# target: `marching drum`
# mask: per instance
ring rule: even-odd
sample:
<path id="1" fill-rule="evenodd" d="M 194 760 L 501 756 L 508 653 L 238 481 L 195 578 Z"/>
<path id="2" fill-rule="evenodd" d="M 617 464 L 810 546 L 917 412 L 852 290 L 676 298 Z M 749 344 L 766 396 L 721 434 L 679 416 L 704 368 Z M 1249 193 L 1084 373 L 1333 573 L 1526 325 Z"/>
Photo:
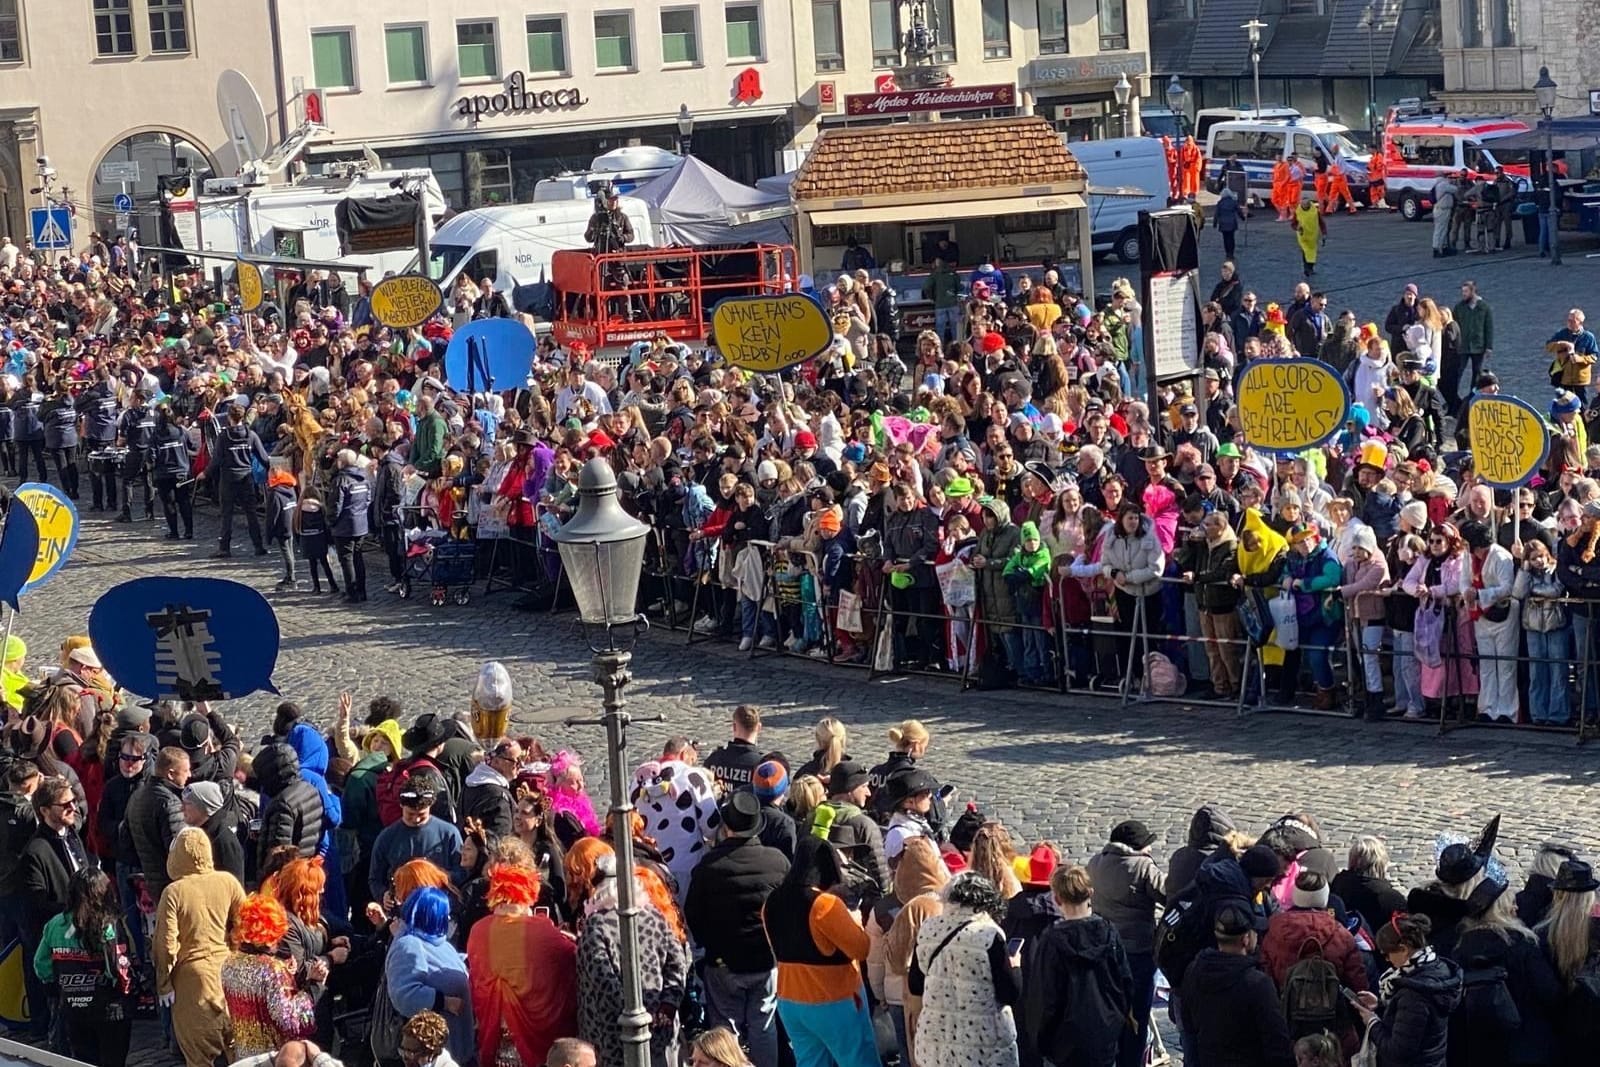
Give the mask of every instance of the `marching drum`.
<path id="1" fill-rule="evenodd" d="M 125 447 L 106 447 L 91 452 L 88 457 L 89 466 L 92 473 L 98 475 L 113 475 L 119 473 L 129 453 L 129 449 Z"/>

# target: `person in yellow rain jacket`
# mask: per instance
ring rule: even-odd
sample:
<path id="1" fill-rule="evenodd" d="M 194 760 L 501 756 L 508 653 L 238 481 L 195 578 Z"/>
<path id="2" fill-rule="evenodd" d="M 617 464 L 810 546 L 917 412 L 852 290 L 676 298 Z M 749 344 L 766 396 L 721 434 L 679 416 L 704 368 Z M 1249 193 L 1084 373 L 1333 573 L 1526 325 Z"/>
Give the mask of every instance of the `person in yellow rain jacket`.
<path id="1" fill-rule="evenodd" d="M 1308 280 L 1314 272 L 1320 246 L 1326 240 L 1327 232 L 1325 220 L 1318 206 L 1309 194 L 1304 194 L 1294 213 L 1292 225 L 1296 232 L 1303 262 L 1303 274 Z"/>
<path id="2" fill-rule="evenodd" d="M 3 667 L 0 667 L 0 686 L 3 690 L 4 703 L 14 709 L 20 710 L 23 705 L 22 689 L 31 682 L 25 672 L 24 662 L 27 650 L 24 640 L 17 635 L 9 635 L 5 638 L 3 654 Z"/>

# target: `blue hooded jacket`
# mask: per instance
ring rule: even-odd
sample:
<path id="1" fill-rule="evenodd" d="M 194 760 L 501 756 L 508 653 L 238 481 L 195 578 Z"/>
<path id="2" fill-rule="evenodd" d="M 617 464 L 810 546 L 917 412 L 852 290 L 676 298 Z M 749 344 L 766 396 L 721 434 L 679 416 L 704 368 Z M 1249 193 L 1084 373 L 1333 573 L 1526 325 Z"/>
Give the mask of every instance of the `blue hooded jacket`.
<path id="1" fill-rule="evenodd" d="M 331 791 L 326 778 L 329 760 L 327 743 L 316 729 L 305 723 L 296 723 L 288 732 L 285 740 L 298 756 L 300 777 L 317 789 L 322 801 L 324 813 L 323 831 L 318 852 L 323 857 L 328 876 L 324 894 L 324 906 L 334 914 L 344 914 L 345 896 L 335 832 L 343 820 L 341 799 Z"/>

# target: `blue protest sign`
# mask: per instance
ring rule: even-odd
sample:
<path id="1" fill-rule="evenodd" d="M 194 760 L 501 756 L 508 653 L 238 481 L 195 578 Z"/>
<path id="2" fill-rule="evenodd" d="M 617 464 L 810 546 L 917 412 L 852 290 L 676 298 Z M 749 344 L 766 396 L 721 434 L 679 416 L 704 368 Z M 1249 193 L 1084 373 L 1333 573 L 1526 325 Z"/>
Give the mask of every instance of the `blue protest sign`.
<path id="1" fill-rule="evenodd" d="M 31 508 L 14 503 L 7 511 L 3 533 L 0 537 L 0 601 L 10 606 L 14 611 L 18 610 L 18 598 L 34 567 L 39 545 L 39 528 Z"/>
<path id="2" fill-rule="evenodd" d="M 279 648 L 279 627 L 271 605 L 258 591 L 239 583 L 209 578 L 149 577 L 117 585 L 98 598 L 89 617 L 89 636 L 106 669 L 128 690 L 151 699 L 210 700 L 236 698 L 258 690 L 278 693 L 271 680 Z"/>
<path id="3" fill-rule="evenodd" d="M 495 391 L 525 387 L 533 359 L 535 344 L 534 335 L 520 321 L 506 318 L 490 318 L 472 321 L 454 333 L 445 352 L 445 371 L 448 383 L 454 390 L 467 390 L 469 383 L 469 349 L 475 349 L 479 359 L 471 384 L 474 389 L 482 390 L 490 386 L 486 377 L 492 380 Z"/>

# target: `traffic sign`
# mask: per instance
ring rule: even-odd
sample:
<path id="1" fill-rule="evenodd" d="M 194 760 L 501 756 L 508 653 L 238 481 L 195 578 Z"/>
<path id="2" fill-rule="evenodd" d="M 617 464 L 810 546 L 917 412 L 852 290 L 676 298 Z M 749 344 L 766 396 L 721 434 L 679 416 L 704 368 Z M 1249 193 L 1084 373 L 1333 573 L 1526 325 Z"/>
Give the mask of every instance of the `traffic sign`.
<path id="1" fill-rule="evenodd" d="M 101 164 L 99 171 L 99 178 L 102 183 L 113 184 L 123 182 L 131 182 L 136 183 L 140 181 L 141 173 L 140 163 L 136 161 L 108 161 Z"/>
<path id="2" fill-rule="evenodd" d="M 70 250 L 72 246 L 72 218 L 70 208 L 63 206 L 31 209 L 31 228 L 33 243 L 37 250 Z"/>
<path id="3" fill-rule="evenodd" d="M 114 207 L 116 212 L 123 213 L 127 213 L 133 211 L 133 200 L 130 194 L 124 192 L 116 195 L 114 199 Z"/>

